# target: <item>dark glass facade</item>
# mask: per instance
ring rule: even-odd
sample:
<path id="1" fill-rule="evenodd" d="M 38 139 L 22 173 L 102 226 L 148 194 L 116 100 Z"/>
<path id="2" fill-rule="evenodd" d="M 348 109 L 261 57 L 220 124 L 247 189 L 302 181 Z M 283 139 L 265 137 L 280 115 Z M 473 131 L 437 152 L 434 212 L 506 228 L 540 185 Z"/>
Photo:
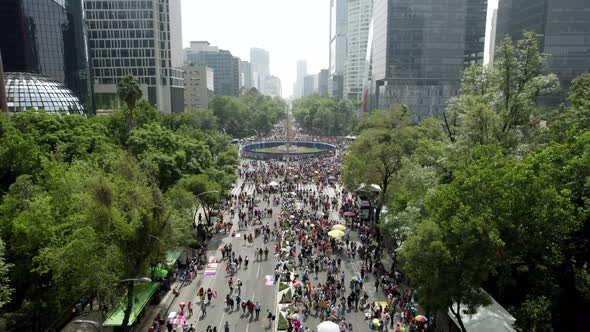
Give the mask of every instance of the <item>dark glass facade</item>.
<path id="1" fill-rule="evenodd" d="M 50 113 L 57 113 L 61 111 L 65 111 L 70 114 L 84 114 L 84 109 L 75 95 L 61 83 L 57 81 L 40 75 L 23 72 L 9 72 L 5 74 L 5 79 L 9 112 L 23 112 L 32 109 L 44 110 Z"/>
<path id="2" fill-rule="evenodd" d="M 186 53 L 187 60 L 190 64 L 206 66 L 213 69 L 214 73 L 214 87 L 215 95 L 239 97 L 240 87 L 240 67 L 239 59 L 232 56 L 230 52 L 226 50 L 220 50 L 217 52 L 213 51 L 189 52 Z"/>
<path id="3" fill-rule="evenodd" d="M 483 62 L 487 5 L 487 0 L 450 0 L 442 2 L 437 0 L 375 0 L 373 21 L 372 76 L 374 84 L 373 91 L 375 95 L 372 99 L 376 101 L 376 107 L 384 109 L 394 104 L 407 104 L 414 117 L 415 121 L 445 110 L 449 98 L 457 95 L 463 70 L 467 65 Z"/>
<path id="4" fill-rule="evenodd" d="M 2 34 L 0 41 L 0 49 L 2 50 L 4 67 L 6 72 L 16 71 L 37 73 L 62 83 L 71 90 L 86 104 L 90 104 L 90 86 L 82 4 L 82 0 L 1 0 L 0 5 L 0 27 Z"/>
<path id="5" fill-rule="evenodd" d="M 590 0 L 539 0 L 535 1 L 521 0 L 501 0 L 499 4 L 496 40 L 496 47 L 508 35 L 514 40 L 521 39 L 523 31 L 534 31 L 543 35 L 541 42 L 542 52 L 549 55 L 546 71 L 550 73 L 554 73 L 559 77 L 562 89 L 561 94 L 544 98 L 540 101 L 547 106 L 556 106 L 566 100 L 572 80 L 583 73 L 590 71 Z"/>

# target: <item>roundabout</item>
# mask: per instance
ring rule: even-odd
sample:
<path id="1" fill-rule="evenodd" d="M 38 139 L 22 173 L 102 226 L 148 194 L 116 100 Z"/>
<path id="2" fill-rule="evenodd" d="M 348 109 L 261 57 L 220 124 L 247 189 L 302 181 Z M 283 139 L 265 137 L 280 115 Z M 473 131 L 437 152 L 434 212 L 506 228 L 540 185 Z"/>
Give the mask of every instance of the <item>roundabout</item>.
<path id="1" fill-rule="evenodd" d="M 318 142 L 307 142 L 305 141 L 288 143 L 284 141 L 270 141 L 268 142 L 258 142 L 247 144 L 242 147 L 242 156 L 245 158 L 259 160 L 268 160 L 272 159 L 285 160 L 288 158 L 298 158 L 296 159 L 310 158 L 327 155 L 334 154 L 336 149 L 334 145 Z"/>

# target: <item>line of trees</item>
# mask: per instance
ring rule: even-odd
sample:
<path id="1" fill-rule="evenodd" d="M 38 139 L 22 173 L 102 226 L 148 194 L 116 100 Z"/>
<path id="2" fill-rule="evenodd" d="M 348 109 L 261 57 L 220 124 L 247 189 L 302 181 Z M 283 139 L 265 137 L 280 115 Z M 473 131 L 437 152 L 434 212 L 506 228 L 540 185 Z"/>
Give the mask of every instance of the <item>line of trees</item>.
<path id="1" fill-rule="evenodd" d="M 57 116 L 35 111 L 0 116 L 0 315 L 0 331 L 45 331 L 81 298 L 94 299 L 112 310 L 126 290 L 132 297 L 132 283 L 122 284 L 119 280 L 148 276 L 149 268 L 164 260 L 165 250 L 194 242 L 191 235 L 194 206 L 198 194 L 207 191 L 216 191 L 198 199 L 208 201 L 217 201 L 230 190 L 234 180 L 238 156 L 230 136 L 209 128 L 208 119 L 200 117 L 198 113 L 164 114 L 157 111 L 144 101 L 140 101 L 141 91 L 135 78 L 127 77 L 119 84 L 119 93 L 126 106 L 107 116 L 90 118 L 74 115 Z M 128 321 L 131 307 L 128 306 L 124 322 Z"/>
<path id="2" fill-rule="evenodd" d="M 540 53 L 538 35 L 526 33 L 516 44 L 508 38 L 498 47 L 494 67 L 475 65 L 465 70 L 460 95 L 451 101 L 447 111 L 440 119 L 427 119 L 416 125 L 409 125 L 406 107 L 373 113 L 360 124 L 358 138 L 351 146 L 344 160 L 344 182 L 353 190 L 361 183 L 377 183 L 383 188 L 379 201 L 388 208 L 378 226 L 385 243 L 398 250 L 402 267 L 417 289 L 421 306 L 430 313 L 451 311 L 464 332 L 462 317 L 480 305 L 489 303 L 489 297 L 480 290 L 485 289 L 515 316 L 517 331 L 546 331 L 575 329 L 580 325 L 578 313 L 590 310 L 590 276 L 588 266 L 590 259 L 590 216 L 588 203 L 590 199 L 590 73 L 573 80 L 569 103 L 558 112 L 548 112 L 537 105 L 538 97 L 556 92 L 559 88 L 557 76 L 544 74 L 545 55 Z"/>
<path id="3" fill-rule="evenodd" d="M 214 127 L 236 138 L 241 138 L 254 135 L 263 136 L 270 133 L 274 125 L 286 116 L 286 104 L 280 97 L 271 97 L 263 95 L 254 88 L 244 93 L 238 98 L 226 96 L 217 96 L 210 102 L 208 111 L 198 111 L 201 116 L 205 113 L 210 120 L 208 124 L 209 128 Z"/>
<path id="4" fill-rule="evenodd" d="M 336 136 L 342 136 L 349 135 L 358 123 L 360 117 L 357 106 L 351 100 L 323 97 L 315 94 L 298 99 L 293 102 L 293 115 L 301 127 L 307 132 L 315 135 Z"/>

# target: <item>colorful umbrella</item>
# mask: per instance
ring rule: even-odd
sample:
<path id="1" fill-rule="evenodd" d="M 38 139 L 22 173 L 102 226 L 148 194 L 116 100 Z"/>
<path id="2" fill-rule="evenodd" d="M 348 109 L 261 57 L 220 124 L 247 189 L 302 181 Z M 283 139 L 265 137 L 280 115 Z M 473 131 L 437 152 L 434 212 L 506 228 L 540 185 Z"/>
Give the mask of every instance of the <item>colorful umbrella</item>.
<path id="1" fill-rule="evenodd" d="M 333 226 L 332 225 L 332 230 L 338 230 L 343 231 L 347 229 L 347 227 L 341 224 L 337 224 Z"/>
<path id="2" fill-rule="evenodd" d="M 303 284 L 299 281 L 297 281 L 293 283 L 294 287 L 301 287 L 302 285 Z"/>
<path id="3" fill-rule="evenodd" d="M 290 319 L 296 320 L 300 320 L 301 318 L 300 314 L 294 313 L 290 316 L 292 318 Z"/>
<path id="4" fill-rule="evenodd" d="M 225 249 L 223 246 L 220 246 L 218 249 L 218 250 L 223 252 Z"/>
<path id="5" fill-rule="evenodd" d="M 380 322 L 379 319 L 376 318 L 372 320 L 373 326 L 378 327 L 380 326 Z"/>
<path id="6" fill-rule="evenodd" d="M 328 236 L 335 238 L 340 238 L 344 236 L 346 234 L 343 231 L 339 230 L 332 230 L 328 232 Z"/>
<path id="7" fill-rule="evenodd" d="M 414 319 L 419 322 L 425 322 L 429 320 L 424 316 L 422 315 L 417 315 Z"/>

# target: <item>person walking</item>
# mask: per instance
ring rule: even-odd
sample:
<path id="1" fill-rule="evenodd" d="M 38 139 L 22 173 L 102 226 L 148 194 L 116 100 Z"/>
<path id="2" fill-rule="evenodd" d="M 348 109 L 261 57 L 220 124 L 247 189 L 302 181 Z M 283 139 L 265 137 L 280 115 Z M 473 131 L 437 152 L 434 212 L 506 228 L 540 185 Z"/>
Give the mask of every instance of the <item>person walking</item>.
<path id="1" fill-rule="evenodd" d="M 224 332 L 230 332 L 230 329 L 228 321 L 227 320 L 224 326 Z"/>
<path id="2" fill-rule="evenodd" d="M 192 317 L 193 313 L 193 308 L 192 303 L 190 300 L 187 306 L 189 314 L 189 317 Z"/>
<path id="3" fill-rule="evenodd" d="M 261 306 L 259 302 L 257 301 L 256 300 L 255 308 L 255 312 L 256 320 L 260 319 L 259 318 L 260 310 L 261 310 Z"/>
<path id="4" fill-rule="evenodd" d="M 203 300 L 201 303 L 201 315 L 202 317 L 206 316 L 206 310 L 207 306 L 205 302 Z"/>
<path id="5" fill-rule="evenodd" d="M 268 322 L 269 326 L 268 324 L 268 328 L 269 330 L 272 326 L 272 323 L 274 316 L 270 311 L 271 310 L 267 309 L 267 316 Z"/>

